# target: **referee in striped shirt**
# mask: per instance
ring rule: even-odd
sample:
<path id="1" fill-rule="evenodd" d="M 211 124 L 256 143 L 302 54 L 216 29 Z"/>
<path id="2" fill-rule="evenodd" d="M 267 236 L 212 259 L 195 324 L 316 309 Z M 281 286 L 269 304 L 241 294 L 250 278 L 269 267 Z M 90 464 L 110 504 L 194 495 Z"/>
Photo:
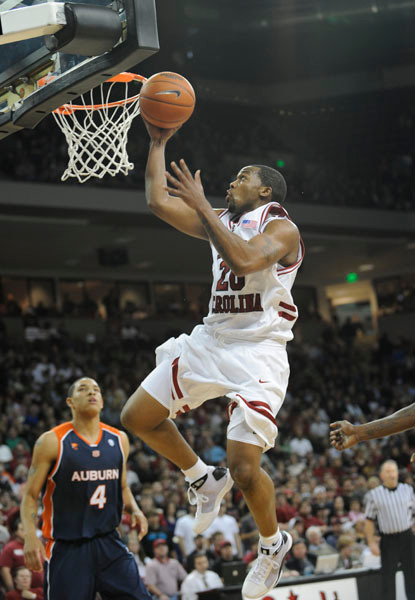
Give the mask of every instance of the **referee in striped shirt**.
<path id="1" fill-rule="evenodd" d="M 382 600 L 395 600 L 395 576 L 399 566 L 404 574 L 406 595 L 408 600 L 415 600 L 415 537 L 411 529 L 415 512 L 415 496 L 413 488 L 409 485 L 398 482 L 398 467 L 396 461 L 388 460 L 381 465 L 380 477 L 383 484 L 367 493 L 365 532 L 369 546 L 373 553 L 381 556 Z M 375 539 L 375 523 L 377 519 L 380 536 L 380 548 Z"/>

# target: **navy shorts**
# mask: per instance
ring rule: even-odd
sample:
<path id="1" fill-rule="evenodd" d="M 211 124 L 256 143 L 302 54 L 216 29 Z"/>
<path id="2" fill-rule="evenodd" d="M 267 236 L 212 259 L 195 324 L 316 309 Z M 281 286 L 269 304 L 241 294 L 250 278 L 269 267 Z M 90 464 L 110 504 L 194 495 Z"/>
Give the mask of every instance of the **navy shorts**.
<path id="1" fill-rule="evenodd" d="M 45 577 L 44 582 L 45 600 L 95 600 L 95 595 L 98 591 L 104 600 L 152 600 L 139 575 L 137 566 L 133 556 L 122 542 L 118 533 L 114 531 L 106 535 L 93 538 L 89 540 L 69 541 L 56 540 L 51 547 L 49 560 L 45 564 Z"/>

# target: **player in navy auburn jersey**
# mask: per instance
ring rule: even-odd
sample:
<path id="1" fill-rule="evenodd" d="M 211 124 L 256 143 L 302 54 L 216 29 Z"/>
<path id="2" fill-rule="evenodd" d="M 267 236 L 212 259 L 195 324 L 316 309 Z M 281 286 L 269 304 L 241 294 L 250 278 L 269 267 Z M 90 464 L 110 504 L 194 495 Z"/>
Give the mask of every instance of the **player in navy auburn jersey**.
<path id="1" fill-rule="evenodd" d="M 165 171 L 165 145 L 176 130 L 161 130 L 146 123 L 151 139 L 146 174 L 146 196 L 149 207 L 157 216 L 186 234 L 210 242 L 213 261 L 213 283 L 209 314 L 190 334 L 169 340 L 157 349 L 157 366 L 130 398 L 122 412 L 123 425 L 143 439 L 147 444 L 181 468 L 189 484 L 189 499 L 197 508 L 193 529 L 196 534 L 204 532 L 218 515 L 221 499 L 231 489 L 234 479 L 242 492 L 260 533 L 258 561 L 245 580 L 242 593 L 246 600 L 261 599 L 280 579 L 283 560 L 292 545 L 290 534 L 279 531 L 276 515 L 274 486 L 270 478 L 260 467 L 261 454 L 273 446 L 278 430 L 275 418 L 284 400 L 289 376 L 286 343 L 293 338 L 292 327 L 299 315 L 290 292 L 305 250 L 298 229 L 282 205 L 286 194 L 286 184 L 282 174 L 269 167 L 253 164 L 242 168 L 226 193 L 227 209 L 214 210 L 205 197 L 199 170 L 193 177 L 184 161 L 171 163 L 173 175 Z M 176 416 L 219 396 L 227 396 L 230 401 L 228 408 L 227 453 L 229 469 L 209 467 L 201 461 L 179 433 L 172 421 Z"/>
<path id="2" fill-rule="evenodd" d="M 95 380 L 85 377 L 76 381 L 69 389 L 67 403 L 72 413 L 72 421 L 64 423 L 43 434 L 35 444 L 32 462 L 21 505 L 21 513 L 25 536 L 24 552 L 26 565 L 33 570 L 40 570 L 45 558 L 45 597 L 49 600 L 93 600 L 98 591 L 103 599 L 132 600 L 146 600 L 150 598 L 140 578 L 134 557 L 122 542 L 116 529 L 120 522 L 123 508 L 131 514 L 132 524 L 140 526 L 139 539 L 147 533 L 147 521 L 137 504 L 126 482 L 126 462 L 129 452 L 129 442 L 126 434 L 101 422 L 100 413 L 103 407 L 103 400 L 100 388 Z M 47 542 L 45 547 L 36 535 L 38 497 L 43 489 L 42 533 Z"/>

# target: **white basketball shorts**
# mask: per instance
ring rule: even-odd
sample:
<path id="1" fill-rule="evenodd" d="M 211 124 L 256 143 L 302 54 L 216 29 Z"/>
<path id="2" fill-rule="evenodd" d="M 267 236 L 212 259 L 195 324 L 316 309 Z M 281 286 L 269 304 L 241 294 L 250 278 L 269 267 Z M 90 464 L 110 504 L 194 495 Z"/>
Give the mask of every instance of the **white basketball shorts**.
<path id="1" fill-rule="evenodd" d="M 203 325 L 197 325 L 190 335 L 183 334 L 176 338 L 171 338 L 156 349 L 156 367 L 143 381 L 141 385 L 148 393 L 169 410 L 169 415 L 173 420 L 177 416 L 199 406 L 209 399 L 225 396 L 230 399 L 228 410 L 229 423 L 227 433 L 227 438 L 260 446 L 264 452 L 274 446 L 278 432 L 276 416 L 284 400 L 289 378 L 289 366 L 285 346 L 266 341 L 252 342 L 233 340 L 223 336 L 216 338 L 207 333 Z"/>

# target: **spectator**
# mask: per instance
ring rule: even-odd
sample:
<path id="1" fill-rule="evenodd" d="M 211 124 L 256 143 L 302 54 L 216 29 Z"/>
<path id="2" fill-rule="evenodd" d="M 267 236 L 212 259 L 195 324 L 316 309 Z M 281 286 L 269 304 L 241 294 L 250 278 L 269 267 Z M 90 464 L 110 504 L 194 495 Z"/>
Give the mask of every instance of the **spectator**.
<path id="1" fill-rule="evenodd" d="M 210 537 L 213 532 L 220 531 L 223 533 L 225 539 L 229 540 L 233 546 L 233 551 L 237 556 L 242 557 L 242 546 L 239 531 L 239 527 L 236 518 L 226 513 L 226 501 L 222 500 L 218 516 L 215 519 L 204 533 L 205 537 Z"/>
<path id="2" fill-rule="evenodd" d="M 178 600 L 179 584 L 186 578 L 187 574 L 182 565 L 175 559 L 168 558 L 168 546 L 165 539 L 156 539 L 153 543 L 154 557 L 146 567 L 146 578 L 145 582 L 150 593 L 161 600 Z"/>
<path id="3" fill-rule="evenodd" d="M 247 512 L 241 519 L 239 524 L 240 530 L 240 537 L 242 544 L 244 552 L 248 552 L 250 549 L 253 543 L 257 544 L 259 537 L 258 530 L 255 522 L 250 512 Z M 278 516 L 278 511 L 277 513 L 277 518 L 279 522 L 281 522 Z"/>
<path id="4" fill-rule="evenodd" d="M 349 569 L 355 567 L 360 566 L 360 563 L 353 559 L 354 548 L 354 544 L 353 537 L 346 535 L 342 535 L 339 539 L 337 548 L 340 554 L 338 566 L 339 569 Z"/>
<path id="5" fill-rule="evenodd" d="M 229 563 L 238 560 L 238 556 L 234 553 L 232 545 L 229 540 L 223 540 L 220 545 L 219 556 L 215 561 L 212 568 L 221 578 L 223 575 L 222 568 L 225 563 Z"/>
<path id="6" fill-rule="evenodd" d="M 181 587 L 182 600 L 197 600 L 198 596 L 196 592 L 200 592 L 220 588 L 224 586 L 218 574 L 213 571 L 208 570 L 209 564 L 207 556 L 202 553 L 196 553 L 194 560 L 194 570 L 186 576 Z"/>
<path id="7" fill-rule="evenodd" d="M 336 548 L 339 540 L 343 533 L 343 525 L 341 517 L 332 517 L 331 522 L 331 528 L 325 536 L 325 539 L 328 544 L 334 548 Z"/>
<path id="8" fill-rule="evenodd" d="M 14 588 L 14 584 L 12 574 L 17 568 L 24 565 L 24 554 L 23 550 L 24 546 L 24 534 L 22 524 L 19 516 L 16 516 L 11 522 L 9 527 L 12 538 L 4 547 L 0 556 L 0 563 L 2 579 L 7 590 L 11 590 Z M 32 572 L 32 580 L 31 582 L 34 588 L 43 588 L 43 571 L 39 572 Z"/>
<path id="9" fill-rule="evenodd" d="M 297 515 L 297 511 L 288 501 L 286 495 L 282 492 L 276 494 L 276 509 L 277 519 L 279 523 L 288 523 L 291 519 Z"/>
<path id="10" fill-rule="evenodd" d="M 44 596 L 43 592 L 43 588 L 39 587 L 35 588 L 31 588 L 32 580 L 32 572 L 24 566 L 19 566 L 16 570 L 14 578 L 15 589 L 8 591 L 4 600 L 43 600 Z"/>
<path id="11" fill-rule="evenodd" d="M 304 523 L 304 527 L 307 532 L 309 527 L 314 526 L 324 526 L 324 521 L 323 521 L 312 514 L 312 507 L 311 502 L 307 499 L 301 501 L 298 511 L 299 516 L 303 519 Z"/>
<path id="12" fill-rule="evenodd" d="M 354 524 L 358 521 L 364 520 L 366 515 L 362 512 L 361 507 L 361 503 L 359 499 L 360 498 L 354 497 L 350 502 L 350 509 L 348 515 L 348 519 Z"/>
<path id="13" fill-rule="evenodd" d="M 154 548 L 153 544 L 155 540 L 164 539 L 166 544 L 170 547 L 170 541 L 167 528 L 161 525 L 161 519 L 162 513 L 157 510 L 153 510 L 147 515 L 148 521 L 148 532 L 142 540 L 142 545 L 146 556 L 153 558 L 154 554 L 153 552 Z"/>
<path id="14" fill-rule="evenodd" d="M 226 459 L 226 452 L 224 448 L 220 445 L 215 443 L 211 435 L 204 435 L 204 449 L 202 453 L 202 457 L 204 461 L 208 464 L 218 465 Z"/>
<path id="15" fill-rule="evenodd" d="M 212 567 L 214 563 L 216 558 L 214 554 L 208 549 L 208 540 L 201 533 L 194 537 L 195 550 L 187 556 L 186 565 L 186 569 L 189 574 L 195 568 L 194 561 L 195 556 L 202 554 L 208 558 L 209 563 L 209 567 Z"/>
<path id="16" fill-rule="evenodd" d="M 184 558 L 193 552 L 196 548 L 192 528 L 194 521 L 194 517 L 196 510 L 196 505 L 189 505 L 188 513 L 182 516 L 177 519 L 174 531 L 174 535 L 177 539 L 177 542 Z"/>
<path id="17" fill-rule="evenodd" d="M 223 532 L 219 531 L 215 531 L 210 537 L 211 547 L 212 552 L 216 558 L 220 557 L 220 553 L 221 545 L 225 538 Z"/>
<path id="18" fill-rule="evenodd" d="M 308 557 L 306 541 L 301 538 L 293 542 L 291 553 L 291 557 L 286 562 L 286 568 L 292 571 L 297 571 L 300 575 L 305 576 L 310 575 L 314 573 L 314 566 L 312 561 Z"/>
<path id="19" fill-rule="evenodd" d="M 306 538 L 308 542 L 308 551 L 310 558 L 315 564 L 318 556 L 320 555 L 333 554 L 336 550 L 326 542 L 322 537 L 320 528 L 316 526 L 311 526 L 306 531 Z"/>
<path id="20" fill-rule="evenodd" d="M 304 436 L 304 430 L 302 425 L 296 425 L 294 428 L 295 437 L 291 439 L 290 444 L 289 444 L 291 452 L 295 454 L 301 458 L 305 457 L 313 452 L 313 447 L 309 439 Z"/>
<path id="21" fill-rule="evenodd" d="M 132 530 L 128 533 L 127 540 L 127 546 L 129 550 L 133 555 L 139 571 L 140 577 L 145 581 L 146 569 L 146 565 L 152 560 L 148 557 L 146 557 L 138 539 L 137 532 L 136 530 Z"/>

